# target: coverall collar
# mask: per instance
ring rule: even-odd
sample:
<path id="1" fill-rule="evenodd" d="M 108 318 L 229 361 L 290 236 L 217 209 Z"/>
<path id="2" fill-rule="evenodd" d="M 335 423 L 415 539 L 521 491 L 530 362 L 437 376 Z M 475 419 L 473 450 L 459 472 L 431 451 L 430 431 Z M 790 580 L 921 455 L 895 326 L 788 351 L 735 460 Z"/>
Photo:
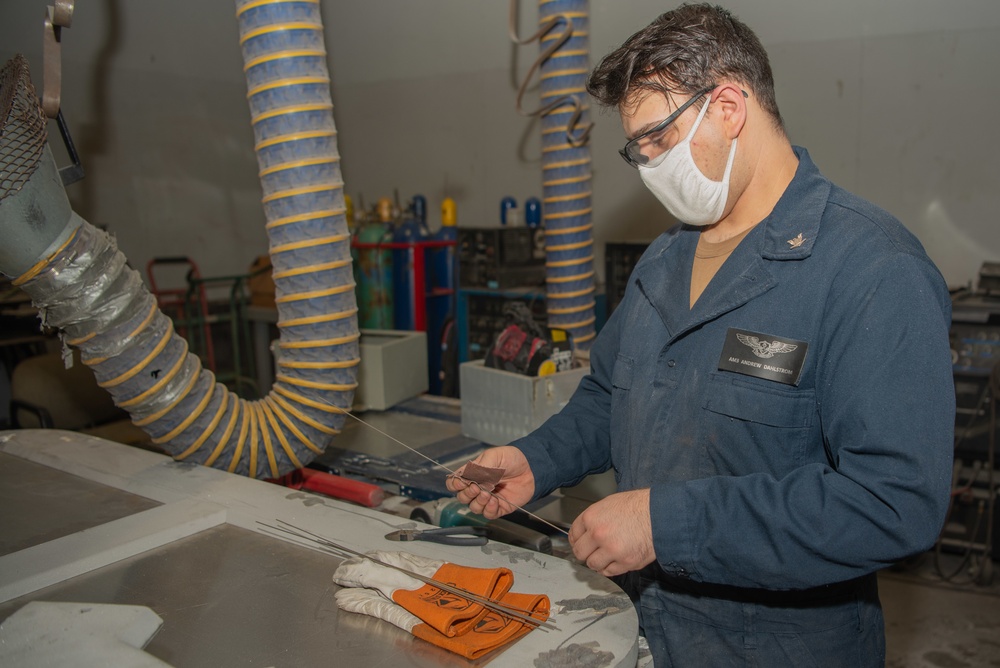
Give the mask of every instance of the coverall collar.
<path id="1" fill-rule="evenodd" d="M 804 148 L 793 147 L 799 162 L 794 178 L 770 214 L 753 229 L 719 270 L 693 308 L 689 307 L 691 268 L 699 234 L 699 229 L 683 226 L 672 230 L 658 253 L 640 263 L 634 271 L 634 280 L 660 316 L 672 341 L 691 329 L 738 307 L 772 288 L 778 282 L 768 265 L 775 261 L 803 260 L 810 255 L 817 236 L 831 185 L 819 172 Z"/>

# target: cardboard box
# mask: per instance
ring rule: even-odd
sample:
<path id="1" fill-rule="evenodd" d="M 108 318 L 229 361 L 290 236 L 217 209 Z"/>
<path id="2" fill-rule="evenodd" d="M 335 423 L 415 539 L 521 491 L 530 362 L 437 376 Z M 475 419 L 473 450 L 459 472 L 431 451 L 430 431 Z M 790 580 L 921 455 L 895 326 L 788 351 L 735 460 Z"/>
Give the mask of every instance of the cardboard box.
<path id="1" fill-rule="evenodd" d="M 538 377 L 532 377 L 485 367 L 483 359 L 460 364 L 461 424 L 463 435 L 495 445 L 504 444 L 528 434 L 564 407 L 584 376 L 589 373 L 589 368 L 585 367 Z"/>

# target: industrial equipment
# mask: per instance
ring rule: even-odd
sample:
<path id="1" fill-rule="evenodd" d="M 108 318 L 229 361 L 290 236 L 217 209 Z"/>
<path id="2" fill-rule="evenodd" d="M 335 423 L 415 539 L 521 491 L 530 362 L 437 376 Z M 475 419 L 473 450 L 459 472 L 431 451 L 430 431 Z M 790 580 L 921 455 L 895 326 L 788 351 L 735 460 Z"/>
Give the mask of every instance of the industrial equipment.
<path id="1" fill-rule="evenodd" d="M 504 311 L 508 304 L 515 301 L 525 304 L 530 310 L 537 322 L 546 323 L 545 294 L 538 289 L 525 288 L 500 290 L 463 288 L 459 290 L 457 306 L 458 341 L 458 358 L 462 362 L 484 358 L 499 332 L 503 330 L 505 323 Z"/>
<path id="2" fill-rule="evenodd" d="M 498 289 L 531 287 L 544 285 L 545 276 L 545 239 L 541 230 L 524 227 L 493 227 L 489 228 L 458 228 L 459 285 L 463 288 L 481 288 Z"/>
<path id="3" fill-rule="evenodd" d="M 955 460 L 952 497 L 948 518 L 936 550 L 958 551 L 964 557 L 958 568 L 949 573 L 940 574 L 950 580 L 965 571 L 979 584 L 989 584 L 993 577 L 992 560 L 1000 558 L 1000 515 L 996 511 L 1000 485 L 1000 474 L 997 470 L 996 451 L 998 436 L 997 412 L 1000 401 L 1000 298 L 995 285 L 995 266 L 986 263 L 981 273 L 978 290 L 962 290 L 953 296 L 951 339 L 956 397 Z"/>

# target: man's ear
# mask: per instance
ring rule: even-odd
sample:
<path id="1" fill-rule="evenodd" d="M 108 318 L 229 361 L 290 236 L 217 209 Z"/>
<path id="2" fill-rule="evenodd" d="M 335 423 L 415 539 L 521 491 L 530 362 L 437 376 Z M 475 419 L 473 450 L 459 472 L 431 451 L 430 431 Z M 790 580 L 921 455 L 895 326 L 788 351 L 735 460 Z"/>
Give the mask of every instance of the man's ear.
<path id="1" fill-rule="evenodd" d="M 740 134 L 746 122 L 748 114 L 747 104 L 748 94 L 742 87 L 735 83 L 721 84 L 717 92 L 716 102 L 721 103 L 722 117 L 727 138 L 734 139 Z"/>

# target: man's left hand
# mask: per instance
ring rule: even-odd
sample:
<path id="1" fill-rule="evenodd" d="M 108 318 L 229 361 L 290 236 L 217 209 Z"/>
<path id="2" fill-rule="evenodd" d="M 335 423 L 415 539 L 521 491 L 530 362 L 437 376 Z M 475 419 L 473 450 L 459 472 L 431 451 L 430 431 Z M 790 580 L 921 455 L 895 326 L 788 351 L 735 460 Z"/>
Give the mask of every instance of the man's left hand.
<path id="1" fill-rule="evenodd" d="M 595 503 L 578 516 L 569 532 L 569 540 L 575 556 L 593 570 L 609 577 L 640 569 L 655 560 L 649 507 L 650 499 L 649 488 L 613 494 Z"/>

